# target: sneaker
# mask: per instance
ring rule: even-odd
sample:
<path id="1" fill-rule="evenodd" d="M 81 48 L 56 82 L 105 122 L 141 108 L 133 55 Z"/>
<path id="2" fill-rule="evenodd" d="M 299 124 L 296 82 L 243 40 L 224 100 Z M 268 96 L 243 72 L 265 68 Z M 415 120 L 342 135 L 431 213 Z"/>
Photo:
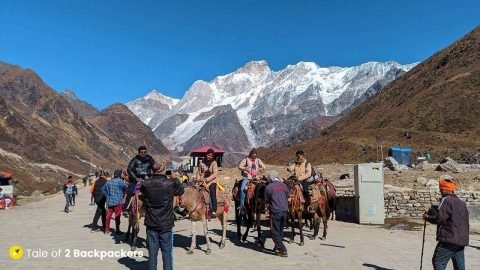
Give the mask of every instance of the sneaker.
<path id="1" fill-rule="evenodd" d="M 120 235 L 124 234 L 122 231 L 118 230 L 115 232 L 115 235 Z"/>
<path id="2" fill-rule="evenodd" d="M 98 229 L 94 228 L 93 229 L 92 228 L 90 232 L 93 233 L 98 231 Z"/>
<path id="3" fill-rule="evenodd" d="M 212 212 L 211 214 L 211 218 L 216 218 L 216 212 Z"/>
<path id="4" fill-rule="evenodd" d="M 288 255 L 286 251 L 277 251 L 279 250 L 275 251 L 275 254 L 276 256 L 285 257 L 285 258 L 289 256 Z"/>

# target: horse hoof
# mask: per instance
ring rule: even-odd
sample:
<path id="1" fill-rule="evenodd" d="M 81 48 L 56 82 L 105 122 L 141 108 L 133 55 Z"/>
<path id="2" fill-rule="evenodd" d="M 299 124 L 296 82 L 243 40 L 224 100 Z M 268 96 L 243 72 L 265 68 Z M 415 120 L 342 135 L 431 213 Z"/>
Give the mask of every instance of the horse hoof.
<path id="1" fill-rule="evenodd" d="M 320 240 L 326 240 L 326 237 L 320 237 Z"/>
<path id="2" fill-rule="evenodd" d="M 220 249 L 223 249 L 225 247 L 225 243 L 221 243 L 219 246 Z"/>
<path id="3" fill-rule="evenodd" d="M 315 240 L 316 237 L 314 236 L 312 236 L 308 239 L 313 240 Z"/>
<path id="4" fill-rule="evenodd" d="M 300 242 L 299 246 L 300 244 L 300 246 L 304 246 L 304 242 L 302 242 L 304 241 Z"/>
<path id="5" fill-rule="evenodd" d="M 286 242 L 289 244 L 290 244 L 295 240 L 291 239 L 290 239 Z"/>
<path id="6" fill-rule="evenodd" d="M 207 249 L 205 253 L 207 254 L 205 255 L 210 255 L 211 254 L 211 250 L 209 249 Z"/>
<path id="7" fill-rule="evenodd" d="M 133 245 L 131 248 L 131 251 L 135 251 L 136 249 L 135 245 L 134 247 Z"/>
<path id="8" fill-rule="evenodd" d="M 192 255 L 194 253 L 193 250 L 188 250 L 187 253 L 187 255 Z"/>

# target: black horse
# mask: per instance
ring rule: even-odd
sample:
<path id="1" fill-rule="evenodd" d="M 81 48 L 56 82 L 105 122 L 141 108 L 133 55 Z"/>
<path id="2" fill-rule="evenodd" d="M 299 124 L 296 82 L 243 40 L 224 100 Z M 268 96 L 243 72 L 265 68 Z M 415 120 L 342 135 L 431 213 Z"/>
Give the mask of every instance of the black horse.
<path id="1" fill-rule="evenodd" d="M 262 178 L 261 180 L 254 180 L 252 183 L 254 184 L 249 188 L 253 188 L 253 195 L 250 199 L 247 193 L 246 195 L 244 209 L 240 209 L 240 195 L 241 181 L 237 181 L 235 184 L 232 192 L 235 203 L 235 217 L 237 228 L 237 239 L 245 242 L 248 236 L 249 231 L 252 226 L 253 228 L 253 222 L 256 221 L 257 231 L 257 238 L 256 242 L 263 247 L 265 243 L 265 239 L 262 237 L 261 230 L 261 215 L 265 208 L 265 190 L 267 183 L 266 179 Z M 244 234 L 241 234 L 242 219 L 245 223 L 247 228 Z"/>

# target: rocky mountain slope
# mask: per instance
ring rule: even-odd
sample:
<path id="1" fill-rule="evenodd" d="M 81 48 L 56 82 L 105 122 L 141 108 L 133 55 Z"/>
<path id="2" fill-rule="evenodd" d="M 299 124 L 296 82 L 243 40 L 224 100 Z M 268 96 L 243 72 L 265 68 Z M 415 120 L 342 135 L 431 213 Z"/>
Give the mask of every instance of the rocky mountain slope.
<path id="1" fill-rule="evenodd" d="M 435 54 L 400 78 L 391 83 L 349 113 L 319 136 L 305 142 L 285 148 L 264 149 L 263 156 L 268 162 L 283 163 L 290 159 L 295 150 L 301 148 L 310 153 L 310 159 L 316 162 L 337 161 L 347 162 L 373 160 L 378 158 L 376 148 L 381 143 L 385 149 L 389 145 L 412 146 L 415 151 L 429 151 L 436 161 L 448 156 L 462 160 L 466 155 L 480 148 L 480 27 L 477 28 L 448 47 Z"/>
<path id="2" fill-rule="evenodd" d="M 321 116 L 337 116 L 360 99 L 364 99 L 366 95 L 371 95 L 382 86 L 393 80 L 412 68 L 416 64 L 406 65 L 401 65 L 395 62 L 388 62 L 384 63 L 372 62 L 349 68 L 333 67 L 321 67 L 314 63 L 308 62 L 301 62 L 295 65 L 290 65 L 279 71 L 272 71 L 265 61 L 256 61 L 248 63 L 234 72 L 226 75 L 217 77 L 210 82 L 196 81 L 188 90 L 180 101 L 171 103 L 169 109 L 160 111 L 150 118 L 144 117 L 144 121 L 154 128 L 162 127 L 156 134 L 170 149 L 187 150 L 194 144 L 186 143 L 193 137 L 204 137 L 196 135 L 213 115 L 199 120 L 198 116 L 213 110 L 217 106 L 231 105 L 248 139 L 248 143 L 241 141 L 234 146 L 228 145 L 237 151 L 252 146 L 269 145 L 277 141 L 287 138 L 294 132 L 300 130 L 305 123 Z M 154 113 L 149 106 L 144 110 L 140 102 L 138 106 L 131 110 L 140 117 Z M 163 131 L 167 120 L 169 124 L 167 132 Z M 152 119 L 166 119 L 160 121 Z M 221 148 L 225 145 L 216 145 Z"/>
<path id="3" fill-rule="evenodd" d="M 79 99 L 74 92 L 74 91 L 66 89 L 59 94 L 68 101 L 73 108 L 79 115 L 85 119 L 89 119 L 93 117 L 99 113 L 99 110 L 90 104 L 84 101 Z"/>
<path id="4" fill-rule="evenodd" d="M 126 152 L 136 150 L 141 145 L 146 145 L 149 150 L 149 154 L 156 156 L 169 154 L 169 152 L 165 146 L 155 136 L 150 128 L 142 122 L 130 111 L 128 107 L 122 104 L 113 104 L 102 111 L 90 121 L 107 134 L 107 136 Z"/>
<path id="5" fill-rule="evenodd" d="M 64 98 L 44 83 L 39 76 L 31 70 L 0 62 L 0 169 L 12 172 L 19 183 L 19 191 L 28 193 L 36 189 L 46 191 L 55 189 L 66 179 L 66 175 L 85 175 L 93 164 L 89 161 L 110 169 L 126 166 L 129 160 L 136 152 L 136 147 L 131 149 L 124 146 L 121 142 L 123 138 L 111 136 L 108 128 L 102 129 L 84 120 Z M 147 127 L 122 104 L 123 113 L 131 119 L 135 119 L 153 137 L 151 130 Z M 130 130 L 132 134 L 138 132 Z M 129 120 L 129 125 L 134 121 Z M 97 116 L 102 118 L 104 114 Z M 122 119 L 118 116 L 116 120 Z"/>

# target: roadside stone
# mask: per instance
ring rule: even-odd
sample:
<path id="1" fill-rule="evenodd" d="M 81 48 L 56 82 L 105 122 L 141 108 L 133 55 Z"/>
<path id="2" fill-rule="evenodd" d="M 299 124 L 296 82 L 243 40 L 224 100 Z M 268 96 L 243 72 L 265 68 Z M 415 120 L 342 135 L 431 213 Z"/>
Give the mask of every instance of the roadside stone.
<path id="1" fill-rule="evenodd" d="M 424 177 L 417 177 L 416 182 L 422 185 L 426 185 L 428 182 L 428 180 Z"/>

